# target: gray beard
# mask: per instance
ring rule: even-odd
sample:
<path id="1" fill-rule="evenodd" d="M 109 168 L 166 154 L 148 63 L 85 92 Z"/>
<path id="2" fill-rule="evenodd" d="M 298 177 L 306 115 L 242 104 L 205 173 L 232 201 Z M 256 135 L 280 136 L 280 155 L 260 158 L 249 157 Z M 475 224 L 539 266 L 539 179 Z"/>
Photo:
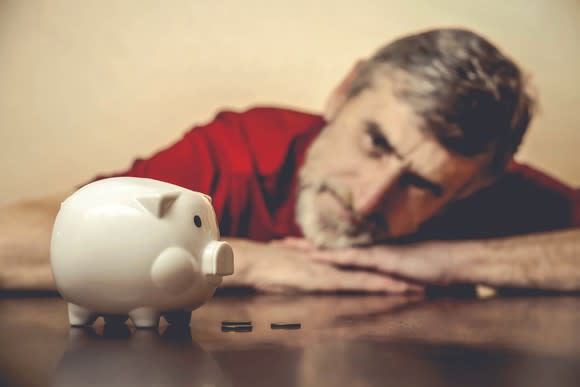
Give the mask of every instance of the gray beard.
<path id="1" fill-rule="evenodd" d="M 331 216 L 323 216 L 315 204 L 317 195 L 323 192 L 328 191 L 340 201 L 341 197 L 337 192 L 328 182 L 320 182 L 301 185 L 297 194 L 296 213 L 297 222 L 301 229 L 304 236 L 316 246 L 322 248 L 345 248 L 371 244 L 387 237 L 387 233 L 386 226 L 379 227 L 378 222 L 368 219 L 362 219 L 360 223 L 356 224 L 352 224 Z M 349 207 L 350 203 L 346 203 L 345 207 Z"/>

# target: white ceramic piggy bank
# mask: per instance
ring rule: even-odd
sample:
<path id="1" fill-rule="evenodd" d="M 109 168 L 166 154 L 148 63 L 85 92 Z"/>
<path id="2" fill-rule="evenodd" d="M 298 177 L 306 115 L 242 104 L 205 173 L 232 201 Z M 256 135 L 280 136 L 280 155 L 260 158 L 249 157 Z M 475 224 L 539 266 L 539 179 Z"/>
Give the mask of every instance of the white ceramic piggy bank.
<path id="1" fill-rule="evenodd" d="M 94 182 L 81 188 L 62 203 L 54 225 L 51 243 L 51 264 L 57 288 L 68 304 L 70 324 L 74 326 L 91 324 L 98 315 L 124 320 L 128 314 L 137 328 L 156 327 L 162 314 L 171 323 L 189 323 L 191 311 L 210 299 L 224 276 L 233 273 L 233 251 L 226 242 L 220 242 L 216 217 L 209 196 L 174 185 L 151 179 L 124 177 L 117 177 Z"/>

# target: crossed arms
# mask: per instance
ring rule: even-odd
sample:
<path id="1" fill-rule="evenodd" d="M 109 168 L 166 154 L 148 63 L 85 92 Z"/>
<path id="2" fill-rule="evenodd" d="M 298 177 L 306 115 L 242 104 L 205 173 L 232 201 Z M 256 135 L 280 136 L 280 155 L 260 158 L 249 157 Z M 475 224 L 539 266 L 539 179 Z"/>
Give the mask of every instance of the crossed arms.
<path id="1" fill-rule="evenodd" d="M 302 239 L 289 239 L 263 243 L 240 239 L 229 239 L 236 254 L 235 275 L 224 278 L 224 286 L 243 286 L 266 292 L 321 292 L 352 291 L 398 293 L 418 291 L 426 284 L 444 285 L 466 283 L 488 285 L 494 287 L 530 288 L 561 291 L 580 291 L 580 228 L 566 230 L 523 235 L 498 239 L 458 241 L 433 241 L 402 245 L 377 245 L 369 247 L 334 250 L 318 250 Z M 23 202 L 0 209 L 0 289 L 54 289 L 49 259 L 50 236 L 53 222 L 61 201 L 69 194 L 62 194 L 40 200 Z"/>

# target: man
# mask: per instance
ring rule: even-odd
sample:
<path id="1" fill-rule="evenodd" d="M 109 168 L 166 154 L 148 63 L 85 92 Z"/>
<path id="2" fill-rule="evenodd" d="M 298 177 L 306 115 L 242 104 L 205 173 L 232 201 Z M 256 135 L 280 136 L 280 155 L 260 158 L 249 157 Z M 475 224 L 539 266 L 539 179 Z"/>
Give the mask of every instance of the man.
<path id="1" fill-rule="evenodd" d="M 224 279 L 224 286 L 251 286 L 259 290 L 275 292 L 314 291 L 358 291 L 398 293 L 419 290 L 423 284 L 469 283 L 566 291 L 580 289 L 580 193 L 528 167 L 515 164 L 512 160 L 533 114 L 534 102 L 526 90 L 525 78 L 516 65 L 484 39 L 466 30 L 443 29 L 407 36 L 382 48 L 370 59 L 359 63 L 332 94 L 324 118 L 283 109 L 259 108 L 243 113 L 221 112 L 213 123 L 191 130 L 181 140 L 147 160 L 137 160 L 129 170 L 120 174 L 164 180 L 212 195 L 223 235 L 231 242 L 236 254 L 236 274 Z M 61 197 L 12 207 L 3 212 L 1 249 L 3 287 L 53 287 L 47 259 L 50 228 Z"/>

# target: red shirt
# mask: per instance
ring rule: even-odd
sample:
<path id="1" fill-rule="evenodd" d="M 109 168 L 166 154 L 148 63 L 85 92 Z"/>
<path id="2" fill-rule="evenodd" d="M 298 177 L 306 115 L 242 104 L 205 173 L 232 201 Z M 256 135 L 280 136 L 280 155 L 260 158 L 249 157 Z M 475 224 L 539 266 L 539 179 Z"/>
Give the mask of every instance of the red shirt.
<path id="1" fill-rule="evenodd" d="M 242 113 L 222 112 L 209 124 L 192 128 L 177 142 L 147 159 L 137 159 L 129 170 L 114 176 L 148 177 L 168 182 L 212 196 L 222 235 L 243 237 L 263 241 L 289 236 L 301 236 L 294 214 L 297 173 L 304 160 L 305 151 L 324 125 L 323 119 L 319 116 L 278 108 L 255 108 Z M 527 166 L 513 164 L 508 174 L 495 185 L 459 202 L 452 204 L 446 213 L 428 222 L 420 232 L 421 238 L 443 238 L 447 239 L 496 236 L 580 226 L 580 190 L 571 188 Z"/>

